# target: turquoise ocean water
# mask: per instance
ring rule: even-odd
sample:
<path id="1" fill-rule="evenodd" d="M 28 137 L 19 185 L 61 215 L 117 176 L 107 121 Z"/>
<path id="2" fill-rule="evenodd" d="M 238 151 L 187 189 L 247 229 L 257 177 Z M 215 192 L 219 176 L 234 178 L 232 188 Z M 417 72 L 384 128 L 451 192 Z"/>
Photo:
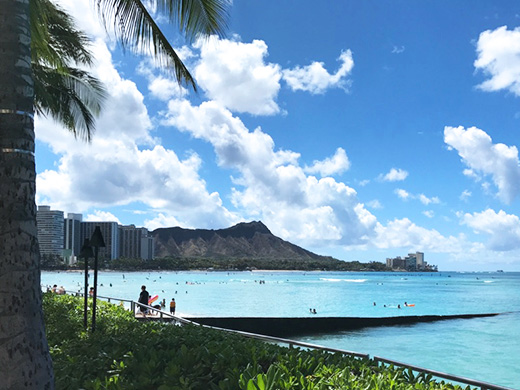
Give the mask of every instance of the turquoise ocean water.
<path id="1" fill-rule="evenodd" d="M 134 272 L 130 273 L 100 272 L 98 276 L 98 295 L 137 300 L 141 285 L 145 284 L 151 295 L 159 294 L 159 300 L 166 299 L 167 305 L 173 296 L 177 303 L 177 314 L 188 316 L 222 316 L 301 317 L 312 316 L 308 309 L 315 308 L 318 316 L 346 316 L 375 317 L 409 315 L 495 313 L 505 313 L 495 317 L 444 321 L 406 326 L 385 327 L 327 334 L 301 336 L 296 339 L 316 344 L 379 356 L 427 368 L 520 389 L 520 273 L 367 273 L 345 272 L 286 272 L 259 271 L 255 272 Z M 83 291 L 84 274 L 75 272 L 42 272 L 42 286 L 57 284 L 65 287 L 68 292 Z M 415 306 L 405 308 L 404 301 Z M 89 283 L 93 283 L 92 271 Z"/>

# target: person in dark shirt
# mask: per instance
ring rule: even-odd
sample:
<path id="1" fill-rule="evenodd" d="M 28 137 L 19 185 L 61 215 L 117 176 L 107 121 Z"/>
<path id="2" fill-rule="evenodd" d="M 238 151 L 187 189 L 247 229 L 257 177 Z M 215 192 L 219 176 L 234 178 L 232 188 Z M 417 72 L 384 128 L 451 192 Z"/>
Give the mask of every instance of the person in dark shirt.
<path id="1" fill-rule="evenodd" d="M 139 296 L 138 303 L 146 305 L 148 305 L 149 298 L 149 294 L 146 289 L 146 287 L 144 284 L 141 288 L 141 292 Z M 140 306 L 140 311 L 144 314 L 145 314 L 149 311 L 148 310 L 146 307 Z"/>

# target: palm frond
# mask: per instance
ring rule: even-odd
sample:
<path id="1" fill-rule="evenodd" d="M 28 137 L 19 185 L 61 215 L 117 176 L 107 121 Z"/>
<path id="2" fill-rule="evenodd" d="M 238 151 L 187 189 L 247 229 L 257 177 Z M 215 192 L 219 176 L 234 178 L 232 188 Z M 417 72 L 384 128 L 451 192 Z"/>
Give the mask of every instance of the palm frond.
<path id="1" fill-rule="evenodd" d="M 225 35 L 225 30 L 227 29 L 228 11 L 231 2 L 227 0 L 156 0 L 158 11 L 168 14 L 169 18 L 172 23 L 177 24 L 180 31 L 184 33 L 186 39 L 191 42 L 203 36 L 217 35 L 221 37 Z"/>
<path id="2" fill-rule="evenodd" d="M 95 129 L 94 124 L 94 119 L 101 109 L 101 103 L 106 97 L 106 91 L 102 83 L 87 72 L 76 68 L 67 68 L 66 72 L 47 66 L 33 63 L 33 70 L 35 81 L 35 112 L 44 115 L 50 115 L 56 120 L 65 125 L 75 136 L 90 142 Z"/>
<path id="3" fill-rule="evenodd" d="M 89 49 L 90 41 L 86 35 L 75 28 L 73 19 L 64 11 L 48 0 L 30 0 L 31 44 L 31 51 L 35 93 L 35 111 L 43 115 L 49 115 L 62 124 L 76 136 L 89 141 L 95 129 L 95 123 L 94 118 L 99 114 L 102 105 L 107 95 L 105 88 L 101 82 L 86 71 L 78 69 L 75 65 L 91 65 L 93 61 L 93 56 Z"/>
<path id="4" fill-rule="evenodd" d="M 146 8 L 141 0 L 96 0 L 96 6 L 106 26 L 112 24 L 116 34 L 122 45 L 138 52 L 147 51 L 154 56 L 161 66 L 165 67 L 173 73 L 178 83 L 188 85 L 196 91 L 196 84 L 188 70 Z M 165 11 L 171 22 L 177 25 L 181 33 L 190 41 L 199 36 L 208 36 L 212 34 L 222 35 L 226 25 L 228 1 L 220 0 L 153 0 L 159 11 Z"/>
<path id="5" fill-rule="evenodd" d="M 93 57 L 89 50 L 90 40 L 84 33 L 75 28 L 74 21 L 66 12 L 48 0 L 30 0 L 31 42 L 31 49 L 33 57 L 38 61 L 47 63 L 58 68 L 71 62 L 84 65 L 91 65 L 93 62 Z"/>

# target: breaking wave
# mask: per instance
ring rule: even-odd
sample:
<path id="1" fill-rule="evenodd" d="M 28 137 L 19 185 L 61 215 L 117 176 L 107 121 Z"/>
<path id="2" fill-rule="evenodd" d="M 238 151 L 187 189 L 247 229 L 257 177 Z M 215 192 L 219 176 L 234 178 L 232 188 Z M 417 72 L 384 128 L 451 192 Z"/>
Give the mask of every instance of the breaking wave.
<path id="1" fill-rule="evenodd" d="M 358 283 L 362 283 L 367 281 L 367 279 L 343 279 L 325 278 L 320 278 L 320 280 L 332 282 L 343 282 Z"/>

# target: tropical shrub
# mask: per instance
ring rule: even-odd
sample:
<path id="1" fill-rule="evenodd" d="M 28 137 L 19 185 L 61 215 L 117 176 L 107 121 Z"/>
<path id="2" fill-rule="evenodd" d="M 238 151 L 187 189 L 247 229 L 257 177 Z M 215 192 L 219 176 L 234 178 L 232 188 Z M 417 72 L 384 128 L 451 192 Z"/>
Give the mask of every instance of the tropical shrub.
<path id="1" fill-rule="evenodd" d="M 133 317 L 132 313 L 121 307 L 98 301 L 95 333 L 86 331 L 83 326 L 83 299 L 75 297 L 45 293 L 44 298 L 44 309 L 48 339 L 53 360 L 56 380 L 56 389 L 124 390 L 178 390 L 182 389 L 259 390 L 291 389 L 312 390 L 338 389 L 389 390 L 437 390 L 462 389 L 458 386 L 434 381 L 430 376 L 392 367 L 379 366 L 373 360 L 356 358 L 336 353 L 285 347 L 199 326 L 178 326 L 150 321 L 140 322 Z"/>

